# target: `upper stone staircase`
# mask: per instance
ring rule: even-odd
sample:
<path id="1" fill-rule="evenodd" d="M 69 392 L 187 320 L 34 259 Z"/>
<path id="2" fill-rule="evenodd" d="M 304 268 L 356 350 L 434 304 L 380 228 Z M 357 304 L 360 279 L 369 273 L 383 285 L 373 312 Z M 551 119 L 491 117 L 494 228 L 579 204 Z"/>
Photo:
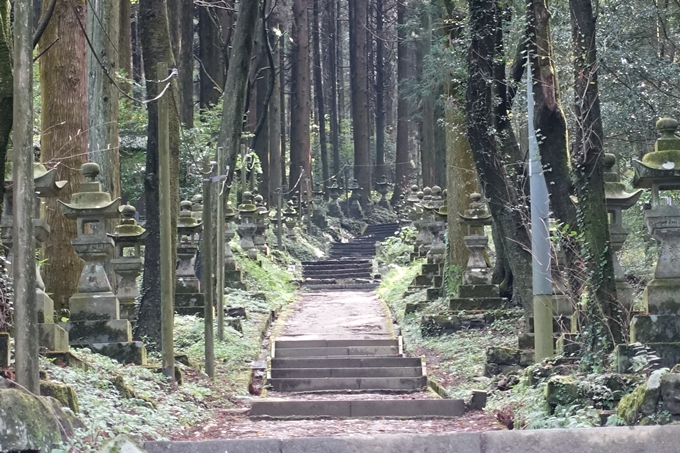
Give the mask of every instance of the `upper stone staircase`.
<path id="1" fill-rule="evenodd" d="M 304 285 L 311 289 L 372 289 L 376 286 L 373 282 L 372 261 L 376 251 L 376 244 L 395 234 L 399 228 L 399 223 L 369 225 L 363 234 L 348 242 L 332 242 L 328 260 L 303 262 L 303 271 Z"/>

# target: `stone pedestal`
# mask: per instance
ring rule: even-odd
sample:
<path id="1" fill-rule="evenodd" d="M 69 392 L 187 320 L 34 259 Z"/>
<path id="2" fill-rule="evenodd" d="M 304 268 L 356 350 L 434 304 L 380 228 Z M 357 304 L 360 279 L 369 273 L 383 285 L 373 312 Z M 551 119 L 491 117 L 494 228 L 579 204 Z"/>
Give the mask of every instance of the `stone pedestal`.
<path id="1" fill-rule="evenodd" d="M 106 224 L 107 220 L 118 216 L 119 199 L 112 200 L 109 194 L 101 191 L 101 186 L 95 179 L 99 173 L 99 165 L 91 163 L 85 163 L 80 170 L 87 181 L 81 184 L 81 192 L 74 193 L 69 204 L 61 202 L 61 208 L 67 218 L 77 221 L 77 236 L 72 242 L 75 251 L 85 262 L 77 287 L 77 293 L 70 298 L 69 303 L 71 314 L 69 321 L 60 324 L 69 334 L 70 345 L 89 345 L 97 343 L 129 343 L 129 347 L 139 351 L 133 362 L 141 364 L 143 345 L 132 342 L 131 326 L 128 320 L 119 318 L 119 301 L 113 293 L 105 269 L 105 261 L 110 258 L 114 248 L 113 240 L 106 235 Z"/>

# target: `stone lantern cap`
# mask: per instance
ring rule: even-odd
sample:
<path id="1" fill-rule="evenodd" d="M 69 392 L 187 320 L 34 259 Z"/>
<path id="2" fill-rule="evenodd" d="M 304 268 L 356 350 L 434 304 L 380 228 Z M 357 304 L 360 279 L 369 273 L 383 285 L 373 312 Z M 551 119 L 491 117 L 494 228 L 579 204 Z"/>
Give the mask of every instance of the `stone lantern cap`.
<path id="1" fill-rule="evenodd" d="M 260 195 L 258 194 L 254 199 L 258 214 L 263 216 L 267 215 L 269 211 L 265 205 L 264 202 L 264 198 Z"/>
<path id="2" fill-rule="evenodd" d="M 202 226 L 202 222 L 198 221 L 192 214 L 191 207 L 192 209 L 192 201 L 185 200 L 180 203 L 180 212 L 178 217 L 177 230 L 182 234 L 192 234 L 201 230 L 203 225 Z"/>
<path id="3" fill-rule="evenodd" d="M 663 118 L 656 122 L 656 127 L 661 136 L 656 142 L 654 151 L 646 154 L 641 161 L 634 160 L 633 164 L 635 171 L 634 186 L 640 188 L 651 188 L 656 185 L 659 190 L 680 190 L 680 139 L 675 134 L 678 127 L 678 121 L 671 118 Z"/>
<path id="4" fill-rule="evenodd" d="M 406 199 L 406 201 L 412 204 L 419 203 L 420 199 L 418 195 L 419 193 L 419 189 L 417 185 L 412 185 L 408 196 Z"/>
<path id="5" fill-rule="evenodd" d="M 237 208 L 240 213 L 252 213 L 257 211 L 257 206 L 253 202 L 252 192 L 247 191 L 243 193 L 242 202 Z"/>
<path id="6" fill-rule="evenodd" d="M 340 187 L 338 184 L 337 178 L 331 178 L 331 183 L 329 187 L 329 188 L 334 189 L 339 189 Z"/>
<path id="7" fill-rule="evenodd" d="M 226 207 L 224 211 L 225 221 L 229 222 L 233 220 L 234 220 L 237 214 L 236 210 L 233 209 L 231 202 L 228 202 Z"/>
<path id="8" fill-rule="evenodd" d="M 436 213 L 440 216 L 444 217 L 445 219 L 448 215 L 447 200 L 447 191 L 445 188 L 441 193 L 442 200 L 441 201 L 441 206 L 437 209 Z"/>
<path id="9" fill-rule="evenodd" d="M 297 215 L 297 212 L 294 207 L 294 203 L 292 200 L 287 202 L 287 208 L 283 211 L 283 215 L 287 217 L 292 217 Z"/>
<path id="10" fill-rule="evenodd" d="M 34 181 L 36 194 L 40 197 L 48 198 L 57 197 L 60 191 L 64 188 L 68 181 L 57 181 L 57 172 L 55 168 L 48 170 L 46 168 L 42 163 L 34 163 L 33 166 Z"/>
<path id="11" fill-rule="evenodd" d="M 643 191 L 641 188 L 631 193 L 626 191 L 625 185 L 620 182 L 618 174 L 613 169 L 616 164 L 617 159 L 615 155 L 607 152 L 604 156 L 604 167 L 605 193 L 606 203 L 608 208 L 618 208 L 625 210 L 633 206 L 638 200 Z"/>
<path id="12" fill-rule="evenodd" d="M 358 181 L 357 179 L 353 179 L 352 184 L 347 188 L 351 190 L 356 190 L 361 189 L 358 183 Z"/>
<path id="13" fill-rule="evenodd" d="M 136 210 L 134 206 L 129 205 L 125 205 L 120 207 L 121 217 L 120 224 L 114 228 L 114 233 L 110 235 L 115 241 L 124 240 L 142 240 L 147 236 L 147 232 L 135 219 Z"/>
<path id="14" fill-rule="evenodd" d="M 66 203 L 59 201 L 62 211 L 67 218 L 74 219 L 81 217 L 102 216 L 106 218 L 113 218 L 118 217 L 118 208 L 120 204 L 120 197 L 113 200 L 108 192 L 102 191 L 101 184 L 95 180 L 100 171 L 100 166 L 95 163 L 86 163 L 81 166 L 81 173 L 87 180 L 81 184 L 80 192 L 74 193 L 71 198 L 71 203 Z"/>
<path id="15" fill-rule="evenodd" d="M 482 195 L 474 191 L 470 196 L 471 201 L 470 205 L 470 209 L 466 210 L 464 214 L 459 214 L 461 221 L 466 224 L 473 227 L 491 225 L 493 221 L 492 218 L 487 209 L 485 203 L 482 202 Z"/>
<path id="16" fill-rule="evenodd" d="M 381 180 L 378 182 L 376 182 L 376 185 L 380 187 L 385 187 L 389 185 L 390 184 L 387 180 L 386 175 L 382 175 Z"/>

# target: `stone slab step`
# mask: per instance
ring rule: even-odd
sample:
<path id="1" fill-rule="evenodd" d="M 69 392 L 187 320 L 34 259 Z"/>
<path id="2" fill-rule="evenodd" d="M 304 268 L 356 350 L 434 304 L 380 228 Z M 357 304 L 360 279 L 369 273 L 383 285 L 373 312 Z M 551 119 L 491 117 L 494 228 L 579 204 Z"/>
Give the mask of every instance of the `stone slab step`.
<path id="1" fill-rule="evenodd" d="M 321 270 L 313 269 L 303 269 L 303 277 L 314 278 L 334 278 L 338 279 L 347 278 L 370 278 L 372 275 L 372 269 L 353 269 L 348 269 Z"/>
<path id="2" fill-rule="evenodd" d="M 368 261 L 355 262 L 351 261 L 338 261 L 331 264 L 315 265 L 317 266 L 307 265 L 303 266 L 303 271 L 332 271 L 341 269 L 370 270 L 372 269 L 372 264 Z"/>
<path id="3" fill-rule="evenodd" d="M 351 346 L 347 347 L 331 347 L 309 348 L 287 348 L 275 350 L 276 357 L 286 358 L 287 357 L 318 357 L 341 356 L 386 356 L 399 354 L 399 350 L 398 346 Z"/>
<path id="4" fill-rule="evenodd" d="M 264 400 L 252 402 L 250 417 L 289 418 L 333 417 L 344 418 L 389 417 L 395 418 L 412 417 L 455 417 L 463 415 L 465 411 L 465 405 L 463 400 L 441 399 L 443 400 L 358 400 L 324 401 L 304 401 L 290 400 L 286 401 Z"/>
<path id="5" fill-rule="evenodd" d="M 319 339 L 317 340 L 275 340 L 274 345 L 276 350 L 287 348 L 329 348 L 360 346 L 399 346 L 399 339 Z"/>
<path id="6" fill-rule="evenodd" d="M 505 308 L 507 304 L 507 299 L 496 297 L 482 297 L 478 298 L 451 298 L 449 302 L 449 310 L 492 310 Z"/>
<path id="7" fill-rule="evenodd" d="M 304 267 L 308 267 L 340 265 L 344 266 L 349 264 L 356 265 L 365 265 L 363 264 L 371 265 L 371 260 L 322 260 L 320 261 L 305 261 L 301 263 Z"/>
<path id="8" fill-rule="evenodd" d="M 346 368 L 344 367 L 356 368 L 367 367 L 365 368 L 382 367 L 415 367 L 422 366 L 422 359 L 410 357 L 344 357 L 300 358 L 282 358 L 276 357 L 271 359 L 271 365 L 272 369 L 277 368 Z"/>
<path id="9" fill-rule="evenodd" d="M 271 373 L 271 378 L 281 379 L 292 378 L 296 379 L 311 378 L 380 378 L 411 377 L 418 377 L 422 376 L 422 366 L 415 367 L 396 367 L 374 368 L 365 367 L 361 368 L 295 368 L 291 369 L 287 368 L 272 368 Z"/>
<path id="10" fill-rule="evenodd" d="M 339 284 L 310 284 L 306 282 L 305 285 L 305 291 L 342 291 L 346 290 L 365 291 L 371 291 L 375 290 L 379 285 L 375 283 L 361 283 Z"/>
<path id="11" fill-rule="evenodd" d="M 274 378 L 267 380 L 274 390 L 282 392 L 303 392 L 326 391 L 340 391 L 347 390 L 351 391 L 370 390 L 383 390 L 416 391 L 424 388 L 427 384 L 427 377 L 422 377 L 370 378 L 288 378 L 282 379 Z"/>

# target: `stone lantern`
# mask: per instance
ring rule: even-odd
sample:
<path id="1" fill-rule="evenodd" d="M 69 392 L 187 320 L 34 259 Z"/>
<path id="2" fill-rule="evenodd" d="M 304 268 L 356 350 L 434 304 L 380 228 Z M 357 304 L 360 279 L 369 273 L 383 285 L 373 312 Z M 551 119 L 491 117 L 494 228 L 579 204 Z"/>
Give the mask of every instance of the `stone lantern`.
<path id="1" fill-rule="evenodd" d="M 254 201 L 257 208 L 257 215 L 255 216 L 256 228 L 253 238 L 254 245 L 258 250 L 266 255 L 268 254 L 268 248 L 265 235 L 266 231 L 269 227 L 268 218 L 269 211 L 265 205 L 263 197 L 259 194 L 255 196 Z"/>
<path id="2" fill-rule="evenodd" d="M 85 345 L 125 363 L 146 363 L 146 350 L 141 342 L 132 342 L 131 325 L 127 319 L 120 319 L 119 301 L 113 293 L 105 269 L 106 261 L 110 258 L 114 248 L 114 241 L 106 234 L 106 221 L 118 217 L 119 198 L 112 200 L 110 194 L 101 190 L 101 184 L 95 180 L 101 168 L 95 163 L 84 163 L 80 171 L 87 180 L 81 184 L 80 192 L 72 194 L 70 203 L 59 202 L 62 211 L 67 218 L 76 221 L 77 237 L 71 241 L 75 251 L 85 263 L 77 286 L 77 292 L 68 300 L 71 314 L 69 321 L 61 324 L 69 333 L 71 345 Z"/>
<path id="3" fill-rule="evenodd" d="M 437 185 L 436 185 L 432 187 L 432 202 L 433 206 L 437 209 L 441 206 L 443 202 L 442 191 L 441 187 Z"/>
<path id="4" fill-rule="evenodd" d="M 427 262 L 430 264 L 441 264 L 445 262 L 446 247 L 444 239 L 446 231 L 446 224 L 448 215 L 447 208 L 444 198 L 443 204 L 440 199 L 439 206 L 434 205 L 431 209 L 433 219 L 428 225 L 428 229 L 433 237 L 432 243 L 427 254 Z"/>
<path id="5" fill-rule="evenodd" d="M 418 229 L 418 234 L 415 241 L 417 248 L 416 252 L 421 256 L 426 256 L 433 241 L 433 236 L 427 226 L 433 221 L 432 210 L 434 206 L 432 203 L 432 189 L 429 187 L 425 187 L 422 192 L 417 193 L 421 203 L 416 208 L 419 217 L 414 222 L 414 226 Z"/>
<path id="6" fill-rule="evenodd" d="M 680 191 L 680 140 L 675 134 L 679 124 L 675 119 L 665 118 L 659 120 L 656 125 L 661 137 L 656 141 L 654 151 L 645 155 L 641 161 L 633 161 L 635 172 L 634 187 L 651 189 L 651 207 L 645 211 L 644 216 L 646 226 L 649 232 L 659 243 L 658 258 L 653 280 L 649 282 L 644 292 L 644 303 L 647 314 L 635 316 L 631 324 L 631 341 L 646 343 L 660 355 L 662 366 L 675 366 L 680 348 L 680 206 L 671 204 L 671 198 L 663 196 L 662 191 Z"/>
<path id="7" fill-rule="evenodd" d="M 203 197 L 201 194 L 197 194 L 192 197 L 190 208 L 192 215 L 200 222 L 202 221 L 203 209 L 204 209 L 203 204 Z"/>
<path id="8" fill-rule="evenodd" d="M 251 192 L 245 191 L 242 198 L 243 203 L 239 205 L 237 209 L 239 213 L 239 221 L 237 229 L 240 239 L 240 246 L 247 253 L 249 258 L 253 259 L 257 259 L 258 251 L 254 242 L 254 236 L 257 229 L 256 218 L 258 209 L 253 202 L 253 197 Z"/>
<path id="9" fill-rule="evenodd" d="M 295 231 L 295 227 L 297 223 L 297 217 L 298 215 L 294 207 L 294 203 L 291 199 L 290 201 L 288 201 L 286 210 L 282 213 L 285 219 L 285 224 L 287 228 L 287 237 L 293 241 L 297 240 L 297 235 Z"/>
<path id="10" fill-rule="evenodd" d="M 607 208 L 610 215 L 610 237 L 613 254 L 613 263 L 618 299 L 621 305 L 631 312 L 633 305 L 633 290 L 630 285 L 626 282 L 625 276 L 617 258 L 617 253 L 621 250 L 626 239 L 629 233 L 623 226 L 622 221 L 622 212 L 636 204 L 642 192 L 642 188 L 631 193 L 627 192 L 624 185 L 619 181 L 619 177 L 614 168 L 616 164 L 616 155 L 608 153 L 604 155 L 604 163 L 605 171 L 604 175 L 605 185 L 605 196 Z"/>
<path id="11" fill-rule="evenodd" d="M 195 272 L 195 261 L 199 247 L 200 235 L 202 231 L 203 225 L 194 214 L 198 212 L 191 209 L 196 204 L 186 200 L 181 202 L 177 225 L 177 252 L 178 262 L 176 274 L 175 295 L 175 303 L 176 311 L 181 314 L 193 314 L 200 315 L 204 313 L 204 296 L 201 292 L 201 283 Z"/>
<path id="12" fill-rule="evenodd" d="M 487 285 L 491 284 L 492 270 L 489 266 L 484 255 L 488 243 L 488 239 L 484 232 L 484 227 L 492 224 L 492 218 L 487 209 L 485 204 L 482 200 L 481 194 L 473 192 L 470 196 L 471 201 L 469 209 L 463 214 L 459 214 L 461 222 L 467 226 L 468 233 L 463 239 L 466 246 L 470 253 L 466 270 L 464 274 L 464 284 L 468 285 L 481 284 Z"/>
<path id="13" fill-rule="evenodd" d="M 388 193 L 390 184 L 388 183 L 385 175 L 382 175 L 381 180 L 382 181 L 376 182 L 376 191 L 382 196 L 377 204 L 386 209 L 391 209 L 390 204 L 386 197 L 387 193 Z"/>
<path id="14" fill-rule="evenodd" d="M 232 207 L 231 202 L 228 202 L 224 212 L 225 214 L 225 270 L 224 277 L 225 285 L 232 288 L 246 289 L 243 279 L 243 274 L 234 257 L 230 244 L 231 240 L 235 237 L 236 233 L 234 229 L 234 221 L 237 216 L 237 211 Z"/>
<path id="15" fill-rule="evenodd" d="M 328 225 L 326 218 L 326 210 L 324 201 L 324 197 L 325 193 L 320 183 L 317 183 L 317 190 L 313 194 L 314 196 L 312 210 L 312 220 L 315 225 L 320 228 L 326 228 Z"/>
<path id="16" fill-rule="evenodd" d="M 328 188 L 329 193 L 330 201 L 328 205 L 328 215 L 334 217 L 338 218 L 342 218 L 343 216 L 342 210 L 339 204 L 338 200 L 341 194 L 342 188 L 339 186 L 336 178 L 332 178 L 330 186 Z"/>
<path id="17" fill-rule="evenodd" d="M 139 225 L 135 219 L 136 209 L 132 206 L 126 205 L 121 207 L 121 220 L 111 236 L 115 244 L 115 253 L 111 263 L 112 268 L 118 277 L 117 292 L 116 296 L 119 301 L 121 319 L 135 320 L 137 300 L 140 294 L 137 282 L 137 278 L 143 270 L 144 262 L 141 252 L 141 248 L 147 236 L 147 231 Z"/>
<path id="18" fill-rule="evenodd" d="M 361 204 L 361 188 L 358 184 L 357 179 L 354 179 L 352 183 L 348 188 L 352 191 L 351 202 L 349 208 L 349 216 L 356 219 L 363 219 L 363 212 Z"/>

